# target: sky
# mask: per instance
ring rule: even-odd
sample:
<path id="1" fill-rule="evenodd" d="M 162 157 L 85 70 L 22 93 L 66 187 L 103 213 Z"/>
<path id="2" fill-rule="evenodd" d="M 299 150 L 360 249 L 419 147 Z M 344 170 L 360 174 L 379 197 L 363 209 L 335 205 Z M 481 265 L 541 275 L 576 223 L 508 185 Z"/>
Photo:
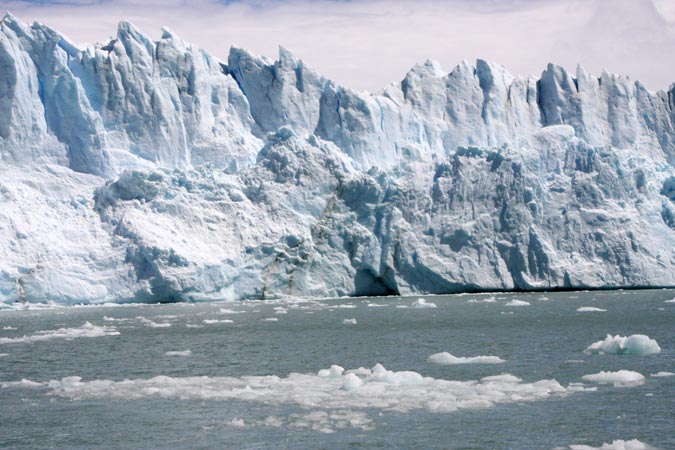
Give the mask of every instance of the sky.
<path id="1" fill-rule="evenodd" d="M 574 71 L 579 63 L 588 71 L 599 76 L 603 69 L 639 80 L 652 90 L 668 88 L 675 80 L 675 0 L 204 0 L 0 0 L 0 10 L 8 10 L 25 22 L 38 21 L 55 28 L 77 43 L 101 42 L 115 35 L 118 21 L 129 20 L 154 39 L 160 38 L 162 26 L 167 26 L 183 39 L 204 48 L 213 55 L 225 59 L 232 44 L 243 47 L 255 53 L 275 58 L 281 44 L 325 76 L 353 89 L 375 92 L 394 82 L 400 81 L 411 67 L 428 59 L 436 59 L 447 72 L 464 59 L 472 62 L 479 58 L 503 65 L 513 74 L 538 76 L 550 61 Z"/>

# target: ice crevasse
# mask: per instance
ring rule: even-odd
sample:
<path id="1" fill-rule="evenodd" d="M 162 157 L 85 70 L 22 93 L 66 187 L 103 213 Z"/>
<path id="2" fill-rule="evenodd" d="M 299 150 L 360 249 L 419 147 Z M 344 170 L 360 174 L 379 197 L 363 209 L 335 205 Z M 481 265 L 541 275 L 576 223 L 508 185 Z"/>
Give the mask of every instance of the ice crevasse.
<path id="1" fill-rule="evenodd" d="M 19 301 L 72 303 L 266 298 L 285 295 L 320 296 L 445 293 L 488 290 L 675 285 L 675 88 L 654 93 L 638 82 L 605 71 L 599 77 L 549 64 L 538 78 L 512 76 L 503 67 L 485 61 L 463 62 L 447 73 L 433 60 L 414 66 L 403 79 L 374 94 L 357 92 L 328 80 L 282 47 L 276 62 L 235 47 L 224 62 L 166 30 L 156 42 L 127 22 L 120 23 L 115 38 L 95 45 L 79 46 L 46 25 L 24 23 L 7 13 L 0 25 L 0 304 Z"/>

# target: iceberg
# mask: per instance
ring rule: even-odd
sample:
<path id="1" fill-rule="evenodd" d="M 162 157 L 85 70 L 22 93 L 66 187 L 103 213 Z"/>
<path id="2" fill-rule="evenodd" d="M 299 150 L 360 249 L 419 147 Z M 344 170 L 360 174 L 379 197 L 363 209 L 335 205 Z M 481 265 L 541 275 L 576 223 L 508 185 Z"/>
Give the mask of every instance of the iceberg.
<path id="1" fill-rule="evenodd" d="M 660 353 L 661 349 L 656 340 L 652 339 L 645 335 L 637 334 L 626 337 L 618 335 L 612 336 L 608 334 L 606 338 L 602 341 L 595 342 L 586 349 L 585 353 L 590 354 L 594 353 L 601 354 L 628 355 L 635 355 L 642 356 Z"/>
<path id="2" fill-rule="evenodd" d="M 402 80 L 374 94 L 355 91 L 326 78 L 282 47 L 276 62 L 234 46 L 222 61 L 165 29 L 155 41 L 126 21 L 120 23 L 114 37 L 96 45 L 76 45 L 57 31 L 41 23 L 27 24 L 8 13 L 0 21 L 0 276 L 0 303 L 90 304 L 321 297 L 445 294 L 463 292 L 675 285 L 675 87 L 653 93 L 638 81 L 605 72 L 594 77 L 580 67 L 574 73 L 552 63 L 537 77 L 518 77 L 488 61 L 463 62 L 447 72 L 432 60 L 413 67 Z"/>

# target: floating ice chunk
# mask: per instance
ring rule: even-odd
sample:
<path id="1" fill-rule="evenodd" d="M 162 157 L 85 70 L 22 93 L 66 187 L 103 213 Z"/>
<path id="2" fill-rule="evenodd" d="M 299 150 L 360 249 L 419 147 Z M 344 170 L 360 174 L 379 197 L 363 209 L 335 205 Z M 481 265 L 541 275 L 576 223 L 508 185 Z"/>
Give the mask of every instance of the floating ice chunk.
<path id="1" fill-rule="evenodd" d="M 354 373 L 348 373 L 343 377 L 343 381 L 341 389 L 349 391 L 352 391 L 357 389 L 365 383 Z"/>
<path id="2" fill-rule="evenodd" d="M 384 307 L 388 306 L 384 304 L 368 303 L 367 306 L 368 307 L 374 308 L 377 307 Z"/>
<path id="3" fill-rule="evenodd" d="M 220 320 L 216 319 L 204 319 L 202 322 L 206 324 L 229 324 L 234 323 L 233 320 L 225 319 Z"/>
<path id="4" fill-rule="evenodd" d="M 76 338 L 111 336 L 120 334 L 115 327 L 109 326 L 96 326 L 87 321 L 81 327 L 73 328 L 62 328 L 55 330 L 51 330 L 39 331 L 32 335 L 25 335 L 21 337 L 11 338 L 0 338 L 0 344 L 7 344 L 33 342 L 54 339 L 63 339 L 70 340 Z"/>
<path id="5" fill-rule="evenodd" d="M 345 374 L 354 373 L 352 374 L 364 376 L 370 375 L 372 374 L 372 370 L 367 368 L 361 367 L 357 368 L 359 369 L 353 369 L 345 371 Z"/>
<path id="6" fill-rule="evenodd" d="M 125 322 L 133 320 L 134 319 L 128 318 L 116 318 L 105 316 L 103 316 L 103 320 L 107 322 Z"/>
<path id="7" fill-rule="evenodd" d="M 165 352 L 165 355 L 168 356 L 190 356 L 192 353 L 190 349 L 183 351 L 169 351 Z"/>
<path id="8" fill-rule="evenodd" d="M 675 373 L 671 372 L 662 371 L 649 375 L 652 377 L 670 377 L 675 376 Z"/>
<path id="9" fill-rule="evenodd" d="M 399 309 L 407 309 L 408 307 L 408 305 L 396 305 L 396 308 Z"/>
<path id="10" fill-rule="evenodd" d="M 229 424 L 234 427 L 238 428 L 242 428 L 246 427 L 245 421 L 243 419 L 239 418 L 235 418 L 231 420 Z"/>
<path id="11" fill-rule="evenodd" d="M 18 329 L 16 327 L 8 326 L 4 326 L 3 325 L 2 330 L 14 330 Z"/>
<path id="12" fill-rule="evenodd" d="M 201 325 L 193 324 L 188 324 L 190 323 L 186 324 L 186 328 L 205 328 Z"/>
<path id="13" fill-rule="evenodd" d="M 350 304 L 342 304 L 338 305 L 338 308 L 345 309 L 352 309 L 356 308 L 356 305 Z"/>
<path id="14" fill-rule="evenodd" d="M 675 303 L 675 298 L 674 298 L 670 300 L 666 300 L 665 303 Z"/>
<path id="15" fill-rule="evenodd" d="M 595 307 L 580 307 L 575 311 L 580 312 L 605 312 L 608 310 L 604 309 Z"/>
<path id="16" fill-rule="evenodd" d="M 435 308 L 437 307 L 435 303 L 427 303 L 425 299 L 423 298 L 418 298 L 412 305 L 413 308 Z"/>
<path id="17" fill-rule="evenodd" d="M 497 301 L 495 297 L 493 296 L 488 297 L 483 299 L 472 299 L 468 300 L 468 303 L 494 303 Z"/>
<path id="18" fill-rule="evenodd" d="M 433 363 L 443 365 L 475 364 L 499 364 L 505 362 L 504 360 L 496 356 L 487 356 L 465 357 L 457 357 L 447 352 L 443 352 L 434 354 L 428 357 L 426 361 Z"/>
<path id="19" fill-rule="evenodd" d="M 266 318 L 264 319 L 263 320 L 263 321 L 270 322 L 278 322 L 278 319 L 276 318 Z"/>
<path id="20" fill-rule="evenodd" d="M 646 378 L 641 374 L 634 371 L 624 370 L 620 370 L 615 372 L 608 372 L 602 371 L 598 373 L 589 375 L 584 375 L 581 379 L 601 384 L 612 384 L 616 387 L 632 387 L 644 384 Z"/>
<path id="21" fill-rule="evenodd" d="M 651 339 L 645 335 L 638 334 L 625 337 L 618 335 L 612 336 L 608 334 L 604 340 L 596 342 L 588 347 L 584 353 L 591 354 L 595 353 L 600 354 L 631 355 L 637 355 L 641 356 L 659 353 L 661 350 L 656 340 Z"/>
<path id="22" fill-rule="evenodd" d="M 25 379 L 19 381 L 9 382 L 0 382 L 0 388 L 20 387 L 21 388 L 37 388 L 45 386 L 45 383 L 37 382 Z"/>
<path id="23" fill-rule="evenodd" d="M 172 324 L 167 322 L 163 323 L 158 323 L 144 317 L 138 317 L 139 321 L 145 326 L 151 328 L 167 328 L 172 326 Z"/>
<path id="24" fill-rule="evenodd" d="M 649 445 L 636 439 L 627 441 L 621 440 L 616 440 L 610 443 L 604 443 L 599 447 L 594 447 L 587 445 L 570 445 L 568 449 L 575 450 L 657 450 L 656 448 Z"/>
<path id="25" fill-rule="evenodd" d="M 330 365 L 332 366 L 328 369 L 323 369 L 319 371 L 317 375 L 320 377 L 326 377 L 335 378 L 340 377 L 345 370 L 343 367 L 336 365 Z"/>
<path id="26" fill-rule="evenodd" d="M 354 318 L 350 318 L 352 319 L 344 319 L 342 323 L 345 325 L 357 325 L 357 320 Z"/>
<path id="27" fill-rule="evenodd" d="M 542 296 L 537 299 L 539 301 L 547 301 L 551 300 L 549 298 L 545 296 Z"/>
<path id="28" fill-rule="evenodd" d="M 523 301 L 516 299 L 514 299 L 504 305 L 510 307 L 515 307 L 530 306 L 530 303 L 525 301 Z"/>
<path id="29" fill-rule="evenodd" d="M 412 371 L 402 371 L 396 372 L 387 370 L 379 363 L 372 368 L 372 372 L 369 377 L 369 381 L 381 382 L 389 384 L 400 385 L 415 385 L 423 383 L 424 379 L 419 373 Z"/>
<path id="30" fill-rule="evenodd" d="M 9 355 L 8 353 L 0 353 L 0 357 L 10 356 Z"/>
<path id="31" fill-rule="evenodd" d="M 274 308 L 275 314 L 286 314 L 288 313 L 287 309 L 286 309 L 282 307 L 276 307 Z"/>
<path id="32" fill-rule="evenodd" d="M 224 308 L 220 308 L 219 311 L 220 314 L 237 314 L 244 313 L 247 311 L 240 311 Z"/>

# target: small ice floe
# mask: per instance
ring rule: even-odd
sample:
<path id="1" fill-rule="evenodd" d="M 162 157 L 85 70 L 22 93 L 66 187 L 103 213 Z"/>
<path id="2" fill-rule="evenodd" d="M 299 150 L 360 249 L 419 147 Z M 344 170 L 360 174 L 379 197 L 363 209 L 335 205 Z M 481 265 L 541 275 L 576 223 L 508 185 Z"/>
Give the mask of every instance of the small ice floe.
<path id="1" fill-rule="evenodd" d="M 74 328 L 62 328 L 55 330 L 50 330 L 38 331 L 32 335 L 26 335 L 21 337 L 7 338 L 0 338 L 0 344 L 8 344 L 34 342 L 55 339 L 64 339 L 69 340 L 77 338 L 94 337 L 111 336 L 120 334 L 115 327 L 109 326 L 96 326 L 87 321 L 82 326 Z"/>
<path id="2" fill-rule="evenodd" d="M 219 319 L 204 319 L 202 322 L 209 325 L 214 324 L 229 324 L 234 323 L 233 320 L 227 319 L 217 320 Z"/>
<path id="3" fill-rule="evenodd" d="M 649 375 L 652 377 L 670 377 L 675 376 L 675 373 L 671 372 L 662 371 Z"/>
<path id="4" fill-rule="evenodd" d="M 457 357 L 447 352 L 442 352 L 431 355 L 427 359 L 427 361 L 435 364 L 446 365 L 475 364 L 497 364 L 504 363 L 504 360 L 496 356 L 489 356 L 461 357 Z"/>
<path id="5" fill-rule="evenodd" d="M 278 318 L 267 318 L 263 319 L 263 321 L 268 322 L 278 322 Z"/>
<path id="6" fill-rule="evenodd" d="M 665 303 L 675 303 L 675 298 L 674 298 L 670 300 L 666 300 Z"/>
<path id="7" fill-rule="evenodd" d="M 127 322 L 132 320 L 134 319 L 128 318 L 117 318 L 105 316 L 103 316 L 103 320 L 107 322 Z"/>
<path id="8" fill-rule="evenodd" d="M 569 448 L 571 450 L 657 450 L 656 448 L 649 445 L 636 439 L 631 440 L 616 440 L 609 443 L 604 443 L 599 447 L 595 447 L 588 445 L 570 445 Z"/>
<path id="9" fill-rule="evenodd" d="M 276 314 L 286 314 L 288 313 L 287 309 L 286 309 L 282 307 L 277 307 L 273 308 Z"/>
<path id="10" fill-rule="evenodd" d="M 466 302 L 468 303 L 494 303 L 497 301 L 495 297 L 494 296 L 490 296 L 482 299 L 471 299 Z"/>
<path id="11" fill-rule="evenodd" d="M 357 325 L 357 320 L 354 318 L 350 318 L 352 319 L 344 319 L 342 323 L 344 324 L 342 325 Z"/>
<path id="12" fill-rule="evenodd" d="M 608 310 L 604 309 L 595 307 L 580 307 L 575 310 L 578 312 L 605 312 Z"/>
<path id="13" fill-rule="evenodd" d="M 428 304 L 424 298 L 418 298 L 412 305 L 413 308 L 435 308 L 437 307 L 435 303 L 434 303 L 429 302 Z"/>
<path id="14" fill-rule="evenodd" d="M 235 314 L 246 313 L 246 311 L 240 311 L 224 308 L 220 308 L 219 311 L 220 314 Z"/>
<path id="15" fill-rule="evenodd" d="M 633 355 L 642 356 L 660 353 L 661 349 L 656 340 L 651 339 L 645 335 L 638 334 L 625 337 L 618 335 L 612 336 L 608 334 L 606 338 L 602 341 L 595 342 L 586 349 L 584 353 L 591 354 L 603 354 L 626 355 Z"/>
<path id="16" fill-rule="evenodd" d="M 45 383 L 32 381 L 32 380 L 23 379 L 19 381 L 7 382 L 0 382 L 0 388 L 4 388 L 3 389 L 12 387 L 27 388 L 37 388 L 45 386 Z"/>
<path id="17" fill-rule="evenodd" d="M 408 305 L 396 305 L 396 308 L 399 309 L 405 309 L 409 308 Z"/>
<path id="18" fill-rule="evenodd" d="M 158 323 L 144 317 L 137 317 L 142 324 L 147 327 L 152 328 L 167 328 L 172 326 L 172 324 L 167 322 L 162 323 Z"/>
<path id="19" fill-rule="evenodd" d="M 242 428 L 246 427 L 245 421 L 243 419 L 239 418 L 233 418 L 229 423 L 230 426 L 237 428 Z"/>
<path id="20" fill-rule="evenodd" d="M 17 328 L 16 327 L 8 326 L 4 326 L 3 325 L 2 330 L 17 330 Z"/>
<path id="21" fill-rule="evenodd" d="M 641 374 L 634 371 L 624 370 L 620 370 L 615 372 L 604 371 L 594 374 L 586 375 L 582 376 L 582 379 L 592 382 L 602 384 L 613 384 L 614 387 L 632 387 L 644 384 L 646 378 Z"/>
<path id="22" fill-rule="evenodd" d="M 384 307 L 388 306 L 384 304 L 369 303 L 365 306 L 372 308 L 379 307 Z"/>
<path id="23" fill-rule="evenodd" d="M 0 353 L 0 357 L 5 357 L 10 355 L 7 353 Z"/>
<path id="24" fill-rule="evenodd" d="M 204 326 L 202 325 L 192 324 L 188 323 L 187 325 L 186 323 L 186 328 L 204 328 Z"/>
<path id="25" fill-rule="evenodd" d="M 165 355 L 168 356 L 182 356 L 180 357 L 190 356 L 192 353 L 190 349 L 183 351 L 169 351 L 165 352 Z"/>
<path id="26" fill-rule="evenodd" d="M 504 306 L 511 307 L 517 307 L 530 306 L 530 304 L 529 302 L 516 299 L 514 299 L 512 300 L 504 305 Z"/>
<path id="27" fill-rule="evenodd" d="M 547 301 L 551 300 L 549 298 L 545 296 L 542 296 L 537 299 L 539 301 Z"/>

